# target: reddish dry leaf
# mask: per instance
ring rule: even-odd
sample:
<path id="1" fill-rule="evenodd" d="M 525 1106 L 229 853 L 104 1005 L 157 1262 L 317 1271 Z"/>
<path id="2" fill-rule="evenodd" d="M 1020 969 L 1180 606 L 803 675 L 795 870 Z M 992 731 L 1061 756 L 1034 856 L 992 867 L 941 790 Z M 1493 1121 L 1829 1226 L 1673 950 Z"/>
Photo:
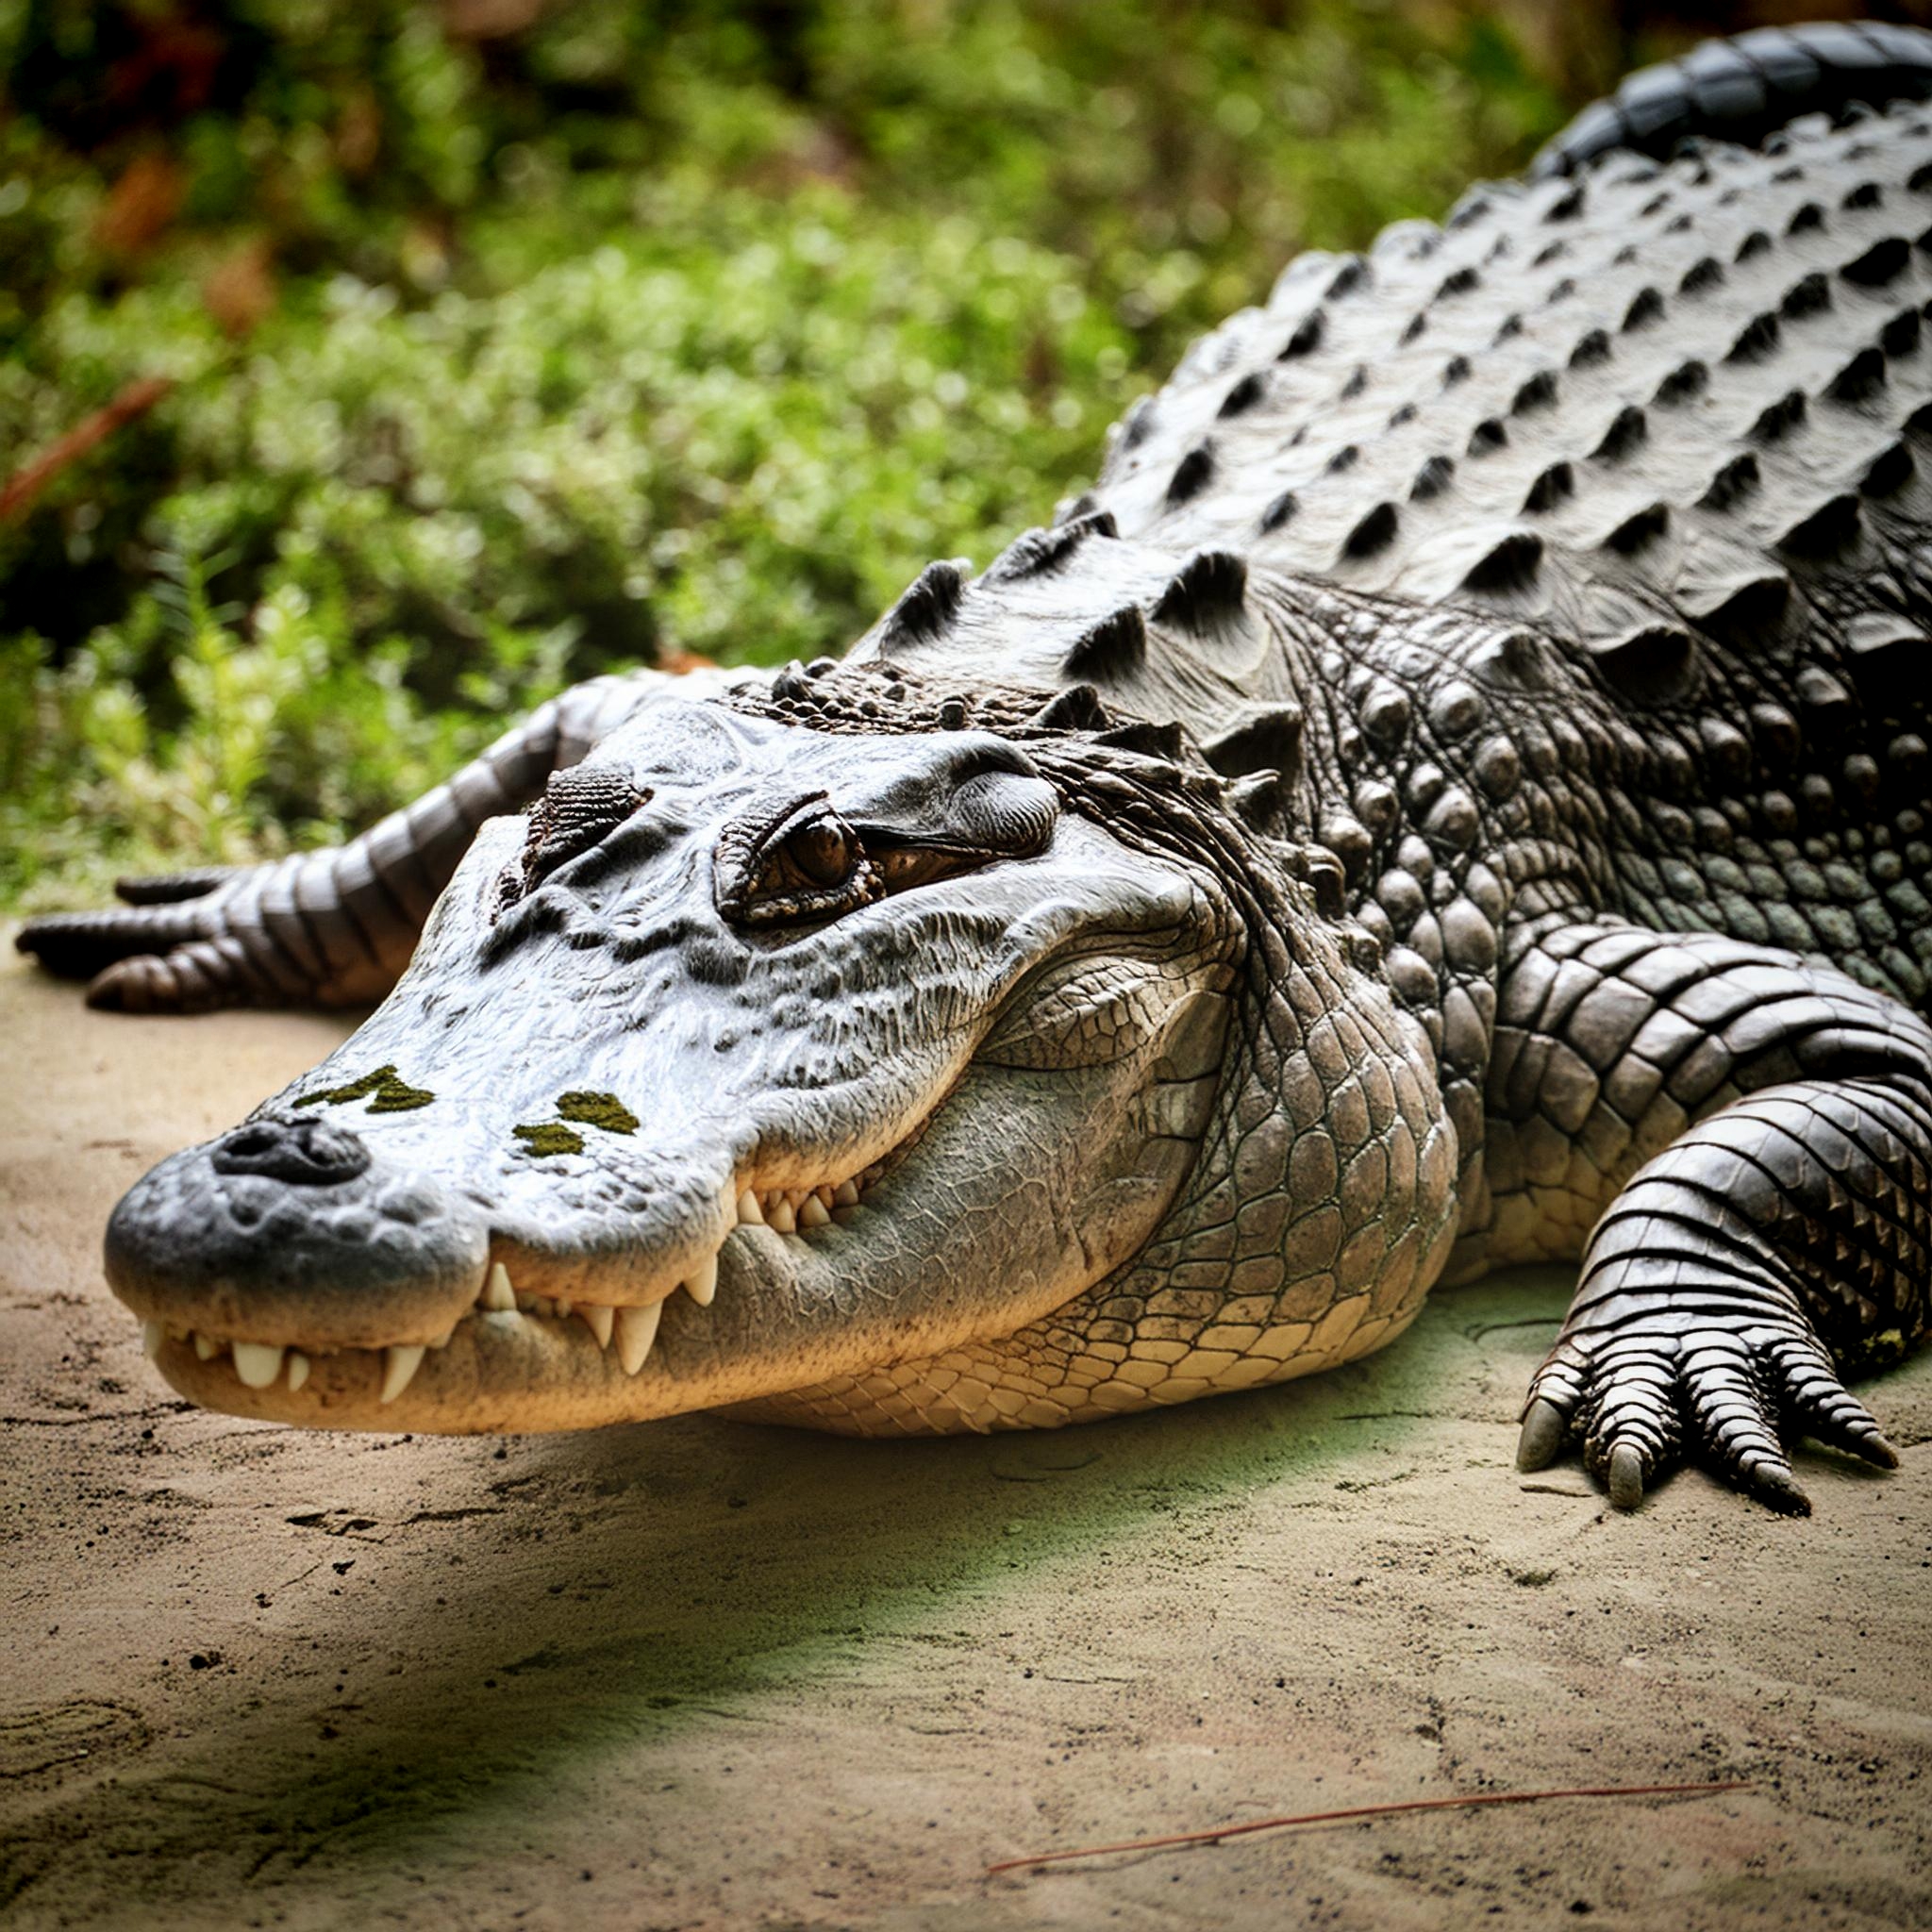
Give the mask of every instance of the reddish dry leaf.
<path id="1" fill-rule="evenodd" d="M 219 326 L 231 338 L 239 339 L 251 333 L 275 307 L 277 289 L 272 267 L 272 251 L 265 238 L 254 238 L 234 248 L 216 264 L 204 280 L 202 293 L 204 304 Z"/>
<path id="2" fill-rule="evenodd" d="M 104 249 L 122 256 L 134 257 L 149 248 L 175 218 L 185 195 L 186 180 L 182 170 L 164 154 L 150 149 L 135 158 L 118 178 L 98 213 L 93 227 L 94 240 Z"/>
<path id="3" fill-rule="evenodd" d="M 445 30 L 452 38 L 469 40 L 506 38 L 524 31 L 533 24 L 543 9 L 544 0 L 442 0 L 441 12 Z"/>
<path id="4" fill-rule="evenodd" d="M 335 152 L 343 172 L 356 178 L 366 175 L 374 167 L 380 151 L 382 129 L 380 108 L 373 90 L 365 84 L 352 88 L 347 96 L 335 132 Z"/>

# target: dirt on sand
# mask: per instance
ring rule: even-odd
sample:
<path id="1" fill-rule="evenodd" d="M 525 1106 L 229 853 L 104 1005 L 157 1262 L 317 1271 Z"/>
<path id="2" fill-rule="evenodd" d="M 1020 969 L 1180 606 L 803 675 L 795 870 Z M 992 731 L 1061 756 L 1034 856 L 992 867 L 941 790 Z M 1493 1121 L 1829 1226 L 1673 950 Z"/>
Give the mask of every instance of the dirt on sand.
<path id="1" fill-rule="evenodd" d="M 1614 1516 L 1574 1465 L 1526 1478 L 1511 1467 L 1516 1406 L 1566 1299 L 1553 1273 L 1446 1293 L 1382 1356 L 1322 1379 L 1059 1434 L 875 1445 L 690 1418 L 566 1438 L 443 1440 L 308 1434 L 191 1410 L 159 1383 L 98 1272 L 99 1231 L 116 1195 L 156 1158 L 228 1124 L 333 1045 L 344 1023 L 308 1015 L 142 1022 L 87 1013 L 75 994 L 10 963 L 0 974 L 0 1507 L 6 1617 L 0 1642 L 0 1924 L 9 1925 L 908 1928 L 1334 1926 L 1923 1927 L 1932 1924 L 1932 1358 L 1867 1389 L 1905 1455 L 1889 1478 L 1821 1455 L 1801 1461 L 1816 1516 L 1786 1521 L 1684 1474 L 1631 1518 Z M 1011 1856 L 1316 1807 L 1499 1790 L 1737 1777 L 1750 1790 L 1685 1800 L 1601 1800 L 1401 1816 L 987 1879 L 986 1864 Z"/>

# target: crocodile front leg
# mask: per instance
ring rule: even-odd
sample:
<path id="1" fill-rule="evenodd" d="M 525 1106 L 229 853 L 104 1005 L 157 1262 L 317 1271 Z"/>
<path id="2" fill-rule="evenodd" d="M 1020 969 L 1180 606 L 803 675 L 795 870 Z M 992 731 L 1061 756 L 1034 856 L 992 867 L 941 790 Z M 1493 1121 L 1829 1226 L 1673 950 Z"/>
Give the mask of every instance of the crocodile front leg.
<path id="1" fill-rule="evenodd" d="M 1491 1084 L 1491 1173 L 1500 1260 L 1526 1237 L 1547 1254 L 1561 1245 L 1549 1233 L 1604 1205 L 1584 1247 L 1580 1285 L 1560 1338 L 1529 1389 L 1519 1451 L 1521 1467 L 1545 1466 L 1574 1434 L 1618 1507 L 1633 1507 L 1655 1478 L 1690 1450 L 1777 1508 L 1807 1510 L 1785 1445 L 1803 1434 L 1885 1466 L 1897 1459 L 1870 1413 L 1843 1389 L 1840 1374 L 1896 1361 L 1932 1329 L 1932 1030 L 1903 1004 L 1804 958 L 1708 935 L 1657 935 L 1627 928 L 1564 927 L 1516 960 L 1505 987 Z M 1560 1174 L 1547 1157 L 1553 1110 L 1574 1137 Z"/>
<path id="2" fill-rule="evenodd" d="M 121 908 L 30 919 L 15 943 L 57 974 L 90 977 L 87 1001 L 95 1008 L 138 1012 L 192 1012 L 242 1005 L 358 1005 L 380 999 L 407 965 L 428 912 L 485 820 L 527 806 L 553 772 L 570 767 L 649 698 L 682 683 L 662 674 L 641 672 L 586 681 L 542 706 L 445 782 L 349 842 L 249 867 L 216 868 L 120 882 Z"/>

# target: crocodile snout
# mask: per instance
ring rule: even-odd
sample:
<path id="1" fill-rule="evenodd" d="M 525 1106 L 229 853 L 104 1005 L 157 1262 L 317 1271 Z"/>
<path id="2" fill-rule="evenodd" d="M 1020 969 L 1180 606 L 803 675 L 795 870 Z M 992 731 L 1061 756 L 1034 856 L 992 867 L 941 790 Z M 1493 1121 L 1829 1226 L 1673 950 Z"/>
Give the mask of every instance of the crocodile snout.
<path id="1" fill-rule="evenodd" d="M 163 1161 L 125 1196 L 108 1223 L 105 1255 L 108 1276 L 120 1299 L 167 1333 L 326 1349 L 438 1341 L 472 1306 L 485 1276 L 489 1247 L 488 1221 L 474 1203 L 417 1165 L 327 1120 L 264 1113 L 206 1144 Z"/>

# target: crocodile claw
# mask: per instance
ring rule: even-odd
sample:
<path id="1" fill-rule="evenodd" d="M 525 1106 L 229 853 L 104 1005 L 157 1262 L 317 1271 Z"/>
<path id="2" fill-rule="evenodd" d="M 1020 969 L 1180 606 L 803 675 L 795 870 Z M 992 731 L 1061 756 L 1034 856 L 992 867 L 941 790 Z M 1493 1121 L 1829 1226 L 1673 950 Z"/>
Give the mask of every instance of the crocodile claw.
<path id="1" fill-rule="evenodd" d="M 1868 1410 L 1844 1389 L 1822 1344 L 1794 1319 L 1774 1324 L 1757 1318 L 1748 1327 L 1731 1327 L 1708 1313 L 1693 1327 L 1659 1306 L 1651 1318 L 1625 1324 L 1613 1336 L 1564 1336 L 1533 1379 L 1521 1422 L 1516 1466 L 1526 1473 L 1549 1466 L 1574 1435 L 1580 1442 L 1585 1468 L 1604 1484 L 1613 1507 L 1634 1510 L 1659 1477 L 1684 1458 L 1686 1434 L 1700 1456 L 1735 1487 L 1784 1514 L 1808 1515 L 1812 1506 L 1791 1467 L 1784 1443 L 1805 1436 L 1878 1467 L 1896 1467 L 1898 1455 Z"/>

